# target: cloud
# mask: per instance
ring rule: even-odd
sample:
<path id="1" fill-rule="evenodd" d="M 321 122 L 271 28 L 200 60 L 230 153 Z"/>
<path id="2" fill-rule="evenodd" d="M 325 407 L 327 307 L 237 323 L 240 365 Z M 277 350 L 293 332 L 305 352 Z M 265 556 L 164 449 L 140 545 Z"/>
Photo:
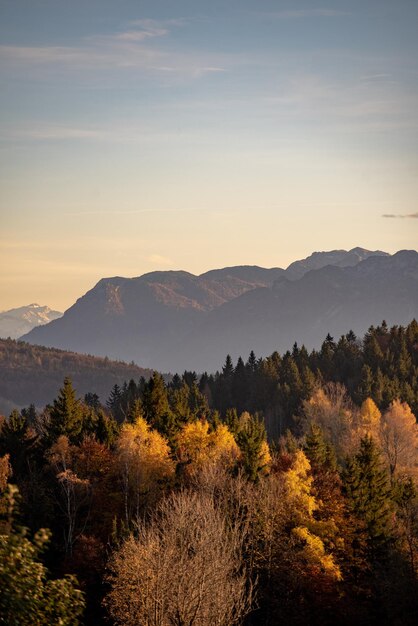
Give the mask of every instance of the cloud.
<path id="1" fill-rule="evenodd" d="M 338 10 L 332 9 L 318 8 L 316 9 L 285 10 L 270 13 L 269 15 L 276 18 L 281 19 L 299 19 L 315 17 L 338 17 L 350 15 L 350 13 Z"/>
<path id="2" fill-rule="evenodd" d="M 116 41 L 139 42 L 148 39 L 156 37 L 161 37 L 167 34 L 169 30 L 163 29 L 151 29 L 147 30 L 131 30 L 123 32 L 118 33 L 108 38 L 109 41 Z"/>
<path id="3" fill-rule="evenodd" d="M 108 73 L 110 69 L 122 70 L 131 69 L 162 75 L 168 72 L 198 77 L 207 73 L 221 72 L 226 70 L 215 61 L 217 55 L 192 55 L 171 50 L 165 50 L 162 43 L 155 45 L 154 40 L 160 42 L 170 34 L 172 30 L 188 23 L 183 18 L 175 20 L 157 21 L 148 19 L 129 22 L 126 30 L 120 31 L 110 34 L 91 35 L 83 38 L 76 46 L 48 46 L 0 45 L 0 67 L 8 69 L 31 69 L 35 67 L 52 69 L 58 68 L 61 74 L 64 70 L 75 70 L 79 72 L 85 72 L 102 70 Z"/>
<path id="4" fill-rule="evenodd" d="M 383 214 L 382 217 L 387 218 L 407 218 L 418 219 L 418 212 L 414 212 L 416 213 L 408 214 Z"/>
<path id="5" fill-rule="evenodd" d="M 12 142 L 82 142 L 97 142 L 117 144 L 146 145 L 166 145 L 181 142 L 188 144 L 197 142 L 193 130 L 175 129 L 169 129 L 165 130 L 142 122 L 123 123 L 116 121 L 104 125 L 92 124 L 84 126 L 76 126 L 69 123 L 56 123 L 52 121 L 43 123 L 30 121 L 23 123 L 17 128 L 11 128 L 5 124 L 0 124 L 0 144 Z M 205 136 L 202 130 L 198 143 L 202 144 L 205 140 L 210 143 L 212 138 L 209 132 Z"/>
<path id="6" fill-rule="evenodd" d="M 173 265 L 173 261 L 169 258 L 158 254 L 150 254 L 152 255 L 148 256 L 146 260 L 150 263 L 151 263 L 158 266 L 171 266 Z"/>
<path id="7" fill-rule="evenodd" d="M 44 125 L 33 128 L 21 128 L 13 133 L 7 132 L 4 133 L 0 128 L 0 139 L 25 140 L 82 140 L 101 140 L 106 139 L 107 135 L 103 130 L 95 129 L 71 127 L 59 125 Z"/>
<path id="8" fill-rule="evenodd" d="M 418 128 L 418 90 L 413 87 L 407 90 L 400 89 L 389 80 L 364 80 L 363 76 L 339 77 L 328 78 L 319 74 L 296 73 L 283 83 L 271 95 L 263 96 L 267 104 L 274 108 L 276 115 L 289 119 L 300 118 L 314 120 L 322 119 L 329 127 L 338 123 L 340 129 L 351 132 L 352 128 L 359 128 L 373 132 L 413 129 Z"/>
<path id="9" fill-rule="evenodd" d="M 129 23 L 130 26 L 138 26 L 145 29 L 168 29 L 171 27 L 181 27 L 187 25 L 190 21 L 189 19 L 181 17 L 182 18 L 175 18 L 163 20 L 158 20 L 147 18 L 132 20 Z"/>
<path id="10" fill-rule="evenodd" d="M 158 208 L 130 209 L 105 210 L 107 211 L 99 210 L 90 210 L 69 212 L 63 213 L 63 215 L 73 217 L 81 217 L 94 215 L 109 216 L 131 215 L 149 213 L 153 214 L 158 213 L 167 213 L 176 214 L 180 212 L 200 212 L 199 208 L 185 208 L 176 208 L 172 209 Z"/>

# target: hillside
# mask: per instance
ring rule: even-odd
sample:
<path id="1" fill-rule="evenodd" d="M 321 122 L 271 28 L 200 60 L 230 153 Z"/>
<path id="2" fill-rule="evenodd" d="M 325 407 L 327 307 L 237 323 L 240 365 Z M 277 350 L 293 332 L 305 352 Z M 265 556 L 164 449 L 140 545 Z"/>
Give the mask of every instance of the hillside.
<path id="1" fill-rule="evenodd" d="M 163 371 L 182 371 L 186 369 L 214 371 L 228 352 L 234 357 L 247 354 L 253 349 L 259 356 L 268 354 L 272 349 L 287 350 L 297 338 L 311 348 L 318 346 L 328 331 L 338 336 L 350 328 L 360 335 L 372 324 L 385 319 L 391 324 L 405 324 L 418 314 L 417 286 L 418 280 L 418 253 L 404 251 L 391 256 L 379 251 L 375 252 L 355 248 L 349 251 L 336 251 L 316 253 L 284 270 L 279 268 L 267 269 L 251 266 L 242 266 L 210 271 L 198 276 L 185 272 L 156 272 L 132 279 L 118 277 L 103 279 L 66 311 L 62 318 L 32 331 L 23 338 L 29 342 L 132 361 Z"/>
<path id="2" fill-rule="evenodd" d="M 246 357 L 252 349 L 259 355 L 266 355 L 274 349 L 281 352 L 291 348 L 295 340 L 309 349 L 318 348 L 328 332 L 337 338 L 349 327 L 358 335 L 363 335 L 369 326 L 385 319 L 389 325 L 405 324 L 418 315 L 418 253 L 413 251 L 402 251 L 390 257 L 376 257 L 367 259 L 355 266 L 344 268 L 329 266 L 308 272 L 300 280 L 292 281 L 283 278 L 276 282 L 272 288 L 259 288 L 243 295 L 211 312 L 197 331 L 190 332 L 186 339 L 172 351 L 180 363 L 188 359 L 194 368 L 204 368 L 206 362 L 221 361 L 222 345 L 234 359 L 241 355 Z"/>
<path id="3" fill-rule="evenodd" d="M 132 379 L 138 380 L 142 376 L 148 378 L 152 372 L 134 365 L 91 356 L 31 345 L 20 341 L 0 339 L 0 413 L 8 413 L 13 407 L 22 407 L 32 403 L 39 407 L 44 405 L 55 397 L 65 377 L 69 376 L 72 380 L 79 396 L 83 396 L 87 392 L 97 393 L 102 401 L 105 402 L 114 384 L 122 385 L 124 381 Z"/>

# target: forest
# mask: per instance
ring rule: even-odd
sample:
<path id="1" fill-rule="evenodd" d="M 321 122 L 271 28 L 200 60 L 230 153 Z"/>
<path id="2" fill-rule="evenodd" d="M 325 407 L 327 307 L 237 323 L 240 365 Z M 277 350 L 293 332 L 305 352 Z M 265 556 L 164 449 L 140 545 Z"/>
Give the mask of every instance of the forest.
<path id="1" fill-rule="evenodd" d="M 105 397 L 112 385 L 117 383 L 121 385 L 126 380 L 143 376 L 147 378 L 152 374 L 152 370 L 147 370 L 136 365 L 90 355 L 71 352 L 43 346 L 33 345 L 19 340 L 5 339 L 0 339 L 0 412 L 7 412 L 4 407 L 10 407 L 10 411 L 17 406 L 21 408 L 32 403 L 38 407 L 42 407 L 55 396 L 59 389 L 65 376 L 70 376 L 80 395 L 92 391 Z"/>
<path id="2" fill-rule="evenodd" d="M 295 344 L 292 351 L 258 359 L 254 353 L 233 363 L 229 355 L 218 373 L 198 375 L 189 371 L 166 378 L 158 373 L 114 384 L 108 397 L 102 398 L 93 390 L 79 397 L 75 383 L 66 375 L 59 392 L 42 411 L 34 403 L 0 418 L 0 625 L 101 624 L 159 626 L 272 626 L 276 624 L 407 625 L 416 623 L 418 556 L 418 324 L 415 320 L 405 327 L 372 326 L 361 340 L 350 331 L 336 341 L 328 334 L 319 350 L 310 352 Z"/>

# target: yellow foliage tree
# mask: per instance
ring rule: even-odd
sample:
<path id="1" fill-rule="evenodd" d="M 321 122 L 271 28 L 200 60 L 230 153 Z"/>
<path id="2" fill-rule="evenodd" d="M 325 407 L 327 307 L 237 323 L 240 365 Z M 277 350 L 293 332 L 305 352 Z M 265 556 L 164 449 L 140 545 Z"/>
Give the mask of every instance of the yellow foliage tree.
<path id="1" fill-rule="evenodd" d="M 389 408 L 384 414 L 382 418 L 380 432 L 380 442 L 382 450 L 388 464 L 391 476 L 392 478 L 397 474 L 416 476 L 418 472 L 418 427 L 416 419 L 409 406 L 406 402 L 396 400 L 391 403 Z"/>
<path id="2" fill-rule="evenodd" d="M 311 468 L 310 463 L 306 456 L 302 450 L 297 450 L 291 467 L 285 472 L 284 477 L 289 502 L 292 506 L 295 516 L 301 519 L 312 516 L 314 509 L 315 511 L 318 507 L 314 497 L 311 493 L 311 489 L 313 480 L 309 473 Z"/>
<path id="3" fill-rule="evenodd" d="M 286 493 L 286 506 L 293 523 L 297 524 L 292 530 L 293 539 L 297 541 L 300 546 L 300 555 L 308 565 L 316 567 L 335 580 L 341 580 L 341 572 L 332 555 L 326 552 L 322 539 L 312 531 L 313 527 L 318 526 L 313 518 L 314 511 L 318 509 L 320 504 L 312 493 L 312 487 L 313 479 L 310 473 L 311 468 L 310 463 L 303 451 L 297 449 L 291 466 L 284 474 Z"/>
<path id="4" fill-rule="evenodd" d="M 170 449 L 167 441 L 160 433 L 151 429 L 143 417 L 138 417 L 134 424 L 126 424 L 122 427 L 116 448 L 117 466 L 122 479 L 124 496 L 125 520 L 128 525 L 133 514 L 139 515 L 142 496 L 154 492 L 161 481 L 168 480 L 174 475 L 174 463 L 170 457 Z"/>
<path id="5" fill-rule="evenodd" d="M 261 475 L 269 475 L 270 469 L 272 459 L 269 446 L 267 441 L 263 441 L 261 445 L 259 456 L 259 465 L 262 469 L 260 471 Z"/>
<path id="6" fill-rule="evenodd" d="M 326 553 L 323 541 L 316 535 L 311 532 L 305 527 L 295 527 L 292 531 L 293 536 L 301 546 L 301 552 L 304 558 L 309 565 L 315 568 L 320 567 L 327 575 L 336 580 L 341 580 L 342 578 L 341 572 L 339 566 L 336 564 L 332 555 Z"/>
<path id="7" fill-rule="evenodd" d="M 360 439 L 366 436 L 371 437 L 377 441 L 379 434 L 381 419 L 381 413 L 375 403 L 371 398 L 367 398 L 362 403 L 359 415 L 359 423 L 358 427 L 359 429 Z"/>
<path id="8" fill-rule="evenodd" d="M 338 383 L 329 383 L 322 388 L 318 388 L 309 399 L 303 402 L 303 410 L 305 421 L 306 431 L 312 422 L 316 423 L 321 428 L 327 441 L 331 442 L 339 458 L 344 458 L 355 450 L 357 442 L 354 436 L 355 430 L 353 426 L 354 417 L 352 404 L 347 395 L 345 387 Z"/>
<path id="9" fill-rule="evenodd" d="M 226 466 L 232 466 L 239 457 L 240 453 L 239 449 L 232 434 L 229 430 L 226 425 L 220 425 L 213 431 L 209 432 L 209 423 L 205 420 L 198 420 L 185 424 L 178 434 L 176 440 L 178 455 L 181 462 L 190 466 L 190 471 L 193 472 L 200 469 L 207 463 L 221 463 Z"/>
<path id="10" fill-rule="evenodd" d="M 226 425 L 220 424 L 210 435 L 210 448 L 212 460 L 216 462 L 222 462 L 228 466 L 232 466 L 238 458 L 240 454 L 239 449 L 232 433 L 231 433 Z"/>

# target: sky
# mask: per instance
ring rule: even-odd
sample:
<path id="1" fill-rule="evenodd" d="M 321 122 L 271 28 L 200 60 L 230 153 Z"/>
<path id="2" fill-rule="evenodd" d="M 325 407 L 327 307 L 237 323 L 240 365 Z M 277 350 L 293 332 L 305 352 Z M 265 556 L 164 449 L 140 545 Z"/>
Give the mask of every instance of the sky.
<path id="1" fill-rule="evenodd" d="M 213 268 L 244 264 L 282 268 L 316 250 L 349 249 L 358 246 L 392 253 L 400 249 L 418 249 L 418 0 L 294 0 L 290 1 L 240 0 L 0 0 L 0 311 L 34 302 L 64 311 L 101 278 L 109 276 L 137 276 L 153 270 L 182 269 L 197 274 Z"/>

